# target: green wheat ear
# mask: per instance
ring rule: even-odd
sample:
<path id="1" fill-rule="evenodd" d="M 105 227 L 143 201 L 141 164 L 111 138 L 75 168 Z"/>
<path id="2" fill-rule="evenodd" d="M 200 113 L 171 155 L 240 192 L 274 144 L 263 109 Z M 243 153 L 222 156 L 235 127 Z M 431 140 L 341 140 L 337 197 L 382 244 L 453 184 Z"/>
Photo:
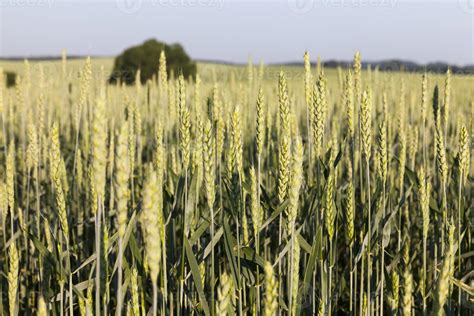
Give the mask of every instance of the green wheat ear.
<path id="1" fill-rule="evenodd" d="M 18 301 L 17 300 L 18 291 L 19 273 L 19 256 L 15 241 L 13 241 L 10 245 L 8 254 L 9 258 L 9 267 L 7 279 L 8 279 L 8 291 L 9 307 L 9 311 L 10 315 L 16 315 L 15 312 L 17 308 Z"/>
<path id="2" fill-rule="evenodd" d="M 261 155 L 263 151 L 263 149 L 265 138 L 265 122 L 264 113 L 265 99 L 262 88 L 260 88 L 258 93 L 256 111 L 257 109 L 256 130 L 256 143 L 257 155 Z"/>
<path id="3" fill-rule="evenodd" d="M 354 240 L 354 221 L 355 215 L 354 210 L 355 212 L 354 201 L 354 190 L 352 181 L 351 176 L 352 172 L 347 175 L 349 175 L 347 191 L 346 195 L 345 208 L 344 208 L 346 216 L 346 228 L 345 230 L 346 234 L 346 238 L 349 247 L 352 247 Z"/>
<path id="4" fill-rule="evenodd" d="M 389 302 L 391 309 L 392 313 L 397 313 L 399 304 L 399 276 L 395 269 L 392 269 L 391 274 L 391 297 L 389 298 Z"/>
<path id="5" fill-rule="evenodd" d="M 139 295 L 138 288 L 138 270 L 134 266 L 131 271 L 131 302 L 133 315 L 140 315 L 139 311 L 140 309 Z"/>
<path id="6" fill-rule="evenodd" d="M 278 308 L 278 282 L 274 275 L 273 266 L 267 261 L 264 268 L 265 276 L 265 291 L 264 314 L 266 316 L 273 316 L 277 314 Z"/>
<path id="7" fill-rule="evenodd" d="M 106 106 L 105 92 L 102 88 L 99 98 L 98 97 L 94 111 L 94 115 L 92 127 L 92 164 L 94 185 L 98 198 L 102 201 L 104 201 L 105 189 L 105 183 L 106 161 L 107 161 L 106 154 L 106 142 L 107 134 L 106 130 L 107 122 L 105 105 Z"/>
<path id="8" fill-rule="evenodd" d="M 438 278 L 434 295 L 435 296 L 433 310 L 433 315 L 444 315 L 444 306 L 446 303 L 449 295 L 450 287 L 450 278 L 454 270 L 454 264 L 453 259 L 455 255 L 455 249 L 454 236 L 455 226 L 451 223 L 449 223 L 448 232 L 448 246 L 444 255 L 442 266 Z"/>
<path id="9" fill-rule="evenodd" d="M 290 133 L 290 110 L 288 92 L 287 82 L 285 73 L 282 70 L 279 75 L 278 97 L 279 103 L 280 127 L 280 134 L 289 137 Z"/>
<path id="10" fill-rule="evenodd" d="M 287 221 L 288 225 L 287 229 L 289 236 L 293 231 L 295 223 L 298 216 L 298 205 L 300 190 L 302 185 L 303 179 L 303 146 L 301 141 L 298 137 L 294 143 L 294 149 L 291 170 L 291 180 L 289 185 L 289 189 L 288 193 L 289 197 L 289 205 L 286 209 Z"/>
<path id="11" fill-rule="evenodd" d="M 6 165 L 6 187 L 8 203 L 9 208 L 10 212 L 10 216 L 14 216 L 15 194 L 15 144 L 13 140 L 9 143 Z"/>
<path id="12" fill-rule="evenodd" d="M 440 110 L 441 123 L 446 133 L 448 125 L 449 117 L 450 106 L 451 92 L 451 71 L 449 67 L 446 73 L 444 89 L 443 103 Z"/>
<path id="13" fill-rule="evenodd" d="M 168 78 L 167 77 L 167 65 L 165 52 L 163 49 L 160 54 L 159 63 L 159 71 L 158 78 L 159 76 L 160 86 L 161 92 L 167 91 Z"/>
<path id="14" fill-rule="evenodd" d="M 287 196 L 289 178 L 290 174 L 290 145 L 288 137 L 284 137 L 281 141 L 279 146 L 278 159 L 278 166 L 279 170 L 278 179 L 278 200 L 280 204 L 283 203 Z"/>
<path id="15" fill-rule="evenodd" d="M 436 122 L 435 135 L 436 156 L 438 168 L 438 172 L 444 187 L 445 183 L 446 185 L 448 168 L 447 164 L 446 151 L 444 140 L 443 133 L 441 129 L 441 121 L 438 115 L 438 118 Z"/>
<path id="16" fill-rule="evenodd" d="M 405 269 L 403 277 L 404 282 L 403 295 L 403 300 L 402 307 L 403 315 L 409 316 L 412 315 L 412 307 L 413 301 L 412 294 L 414 285 L 413 282 L 413 276 L 410 270 L 410 268 L 408 265 Z"/>
<path id="17" fill-rule="evenodd" d="M 118 232 L 120 237 L 124 236 L 127 223 L 128 215 L 129 182 L 130 171 L 130 167 L 128 151 L 128 129 L 125 123 L 123 124 L 119 131 L 115 152 L 116 159 L 115 160 L 114 186 L 115 190 L 116 203 L 118 227 Z"/>
<path id="18" fill-rule="evenodd" d="M 354 103 L 353 80 L 353 76 L 350 68 L 347 72 L 346 78 L 344 83 L 344 87 L 343 104 L 345 106 L 346 116 L 346 122 L 349 136 L 352 138 L 354 137 L 354 122 L 353 118 L 354 114 Z"/>
<path id="19" fill-rule="evenodd" d="M 250 172 L 251 194 L 251 213 L 255 240 L 259 240 L 257 238 L 258 233 L 260 230 L 263 220 L 263 211 L 260 205 L 258 197 L 258 187 L 257 178 L 254 167 L 251 167 Z"/>
<path id="20" fill-rule="evenodd" d="M 220 280 L 218 290 L 218 294 L 217 292 L 218 297 L 216 309 L 216 314 L 219 315 L 228 315 L 229 313 L 229 308 L 230 310 L 232 304 L 231 299 L 231 281 L 229 278 L 228 274 L 224 272 L 225 273 L 222 273 L 219 279 Z"/>
<path id="21" fill-rule="evenodd" d="M 152 282 L 156 282 L 159 270 L 161 258 L 161 246 L 158 217 L 161 210 L 159 209 L 158 192 L 159 189 L 157 185 L 157 176 L 155 171 L 149 165 L 143 191 L 143 214 L 142 212 L 145 235 L 145 251 L 147 258 L 147 262 L 149 269 Z"/>
<path id="22" fill-rule="evenodd" d="M 203 127 L 203 146 L 204 144 L 203 153 L 204 175 L 204 179 L 207 201 L 208 207 L 211 208 L 214 206 L 215 198 L 215 171 L 214 167 L 215 155 L 215 144 L 213 134 L 212 125 L 210 121 L 207 119 Z"/>
<path id="23" fill-rule="evenodd" d="M 64 172 L 61 167 L 63 163 L 60 150 L 59 137 L 59 131 L 58 126 L 55 122 L 51 130 L 51 141 L 50 162 L 50 166 L 51 180 L 53 184 L 55 192 L 57 210 L 62 230 L 66 239 L 70 238 L 69 237 L 69 228 L 66 210 L 66 194 L 64 190 L 63 183 L 61 177 L 61 173 Z"/>
<path id="24" fill-rule="evenodd" d="M 371 93 L 367 90 L 363 92 L 361 99 L 361 108 L 360 112 L 361 130 L 362 152 L 367 162 L 370 160 L 371 152 L 371 116 L 372 102 Z"/>
<path id="25" fill-rule="evenodd" d="M 361 77 L 362 67 L 361 60 L 361 56 L 359 51 L 357 51 L 354 56 L 353 61 L 354 82 L 354 93 L 356 105 L 357 104 L 361 103 L 360 102 L 362 86 Z"/>
<path id="26" fill-rule="evenodd" d="M 465 126 L 462 126 L 459 134 L 458 151 L 457 158 L 462 181 L 465 185 L 469 172 L 470 155 L 469 144 L 469 137 L 467 129 Z"/>
<path id="27" fill-rule="evenodd" d="M 326 79 L 324 73 L 320 73 L 313 90 L 312 120 L 313 143 L 314 143 L 316 155 L 319 156 L 323 148 L 323 141 L 326 121 L 327 111 L 327 86 Z"/>
<path id="28" fill-rule="evenodd" d="M 191 124 L 190 119 L 190 113 L 188 109 L 184 107 L 185 105 L 179 105 L 183 107 L 180 111 L 181 114 L 180 119 L 179 133 L 180 137 L 180 146 L 182 158 L 183 169 L 185 170 L 189 167 L 190 159 L 190 128 Z"/>
<path id="29" fill-rule="evenodd" d="M 386 185 L 385 184 L 387 180 L 388 168 L 388 158 L 387 143 L 386 128 L 386 124 L 384 120 L 380 125 L 379 128 L 378 149 L 379 167 L 379 171 L 380 177 L 384 185 Z"/>

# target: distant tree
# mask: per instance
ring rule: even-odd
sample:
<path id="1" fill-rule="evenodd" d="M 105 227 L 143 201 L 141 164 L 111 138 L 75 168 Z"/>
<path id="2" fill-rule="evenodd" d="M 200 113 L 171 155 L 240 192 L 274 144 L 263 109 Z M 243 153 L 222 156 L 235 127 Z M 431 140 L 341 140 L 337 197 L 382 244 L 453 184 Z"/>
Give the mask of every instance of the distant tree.
<path id="1" fill-rule="evenodd" d="M 158 70 L 160 53 L 164 50 L 166 55 L 168 76 L 172 73 L 176 75 L 183 73 L 184 78 L 195 77 L 197 71 L 195 62 L 192 61 L 180 44 L 175 44 L 169 45 L 158 41 L 154 39 L 146 40 L 142 45 L 127 48 L 123 53 L 116 57 L 113 70 L 109 80 L 110 83 L 123 82 L 127 84 L 134 84 L 138 70 L 140 70 L 140 79 L 141 83 L 145 83 L 155 75 L 156 75 Z"/>
<path id="2" fill-rule="evenodd" d="M 13 72 L 8 71 L 6 72 L 5 73 L 5 83 L 7 88 L 12 87 L 16 85 L 17 75 L 17 74 Z"/>

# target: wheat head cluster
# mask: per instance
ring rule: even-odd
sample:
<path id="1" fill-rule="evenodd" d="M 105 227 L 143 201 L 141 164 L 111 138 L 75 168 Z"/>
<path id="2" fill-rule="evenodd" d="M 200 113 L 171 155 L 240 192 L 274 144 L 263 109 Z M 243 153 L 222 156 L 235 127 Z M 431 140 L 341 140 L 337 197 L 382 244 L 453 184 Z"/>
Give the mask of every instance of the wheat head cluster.
<path id="1" fill-rule="evenodd" d="M 0 315 L 302 315 L 470 315 L 474 314 L 473 182 L 472 153 L 474 78 L 447 70 L 446 74 L 386 72 L 362 64 L 360 53 L 355 53 L 352 66 L 326 69 L 318 58 L 313 64 L 308 52 L 303 55 L 304 66 L 235 66 L 199 64 L 197 77 L 186 79 L 179 73 L 168 72 L 165 53 L 157 56 L 159 67 L 154 78 L 141 85 L 139 71 L 135 85 L 107 84 L 108 69 L 100 59 L 68 60 L 65 54 L 60 62 L 0 63 L 0 263 Z M 13 67 L 20 73 L 13 88 L 4 85 L 6 71 Z"/>

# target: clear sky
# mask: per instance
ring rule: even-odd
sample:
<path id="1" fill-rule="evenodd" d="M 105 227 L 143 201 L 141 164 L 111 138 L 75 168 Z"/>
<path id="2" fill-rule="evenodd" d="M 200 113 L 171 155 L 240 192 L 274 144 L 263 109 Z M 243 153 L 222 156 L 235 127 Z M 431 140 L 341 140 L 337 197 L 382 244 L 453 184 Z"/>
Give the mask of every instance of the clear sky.
<path id="1" fill-rule="evenodd" d="M 323 60 L 334 59 L 350 60 L 355 50 L 360 50 L 365 61 L 372 61 L 394 58 L 407 59 L 422 63 L 443 61 L 460 65 L 474 64 L 474 0 L 440 0 L 436 1 L 408 0 L 263 0 L 246 1 L 224 0 L 52 0 L 0 0 L 0 57 L 59 55 L 62 48 L 66 48 L 69 54 L 80 55 L 116 55 L 129 46 L 138 44 L 151 37 L 167 42 L 180 42 L 192 58 L 220 60 L 234 62 L 246 62 L 250 54 L 255 62 L 261 61 L 270 62 L 300 61 L 306 49 L 314 56 L 319 54 Z"/>

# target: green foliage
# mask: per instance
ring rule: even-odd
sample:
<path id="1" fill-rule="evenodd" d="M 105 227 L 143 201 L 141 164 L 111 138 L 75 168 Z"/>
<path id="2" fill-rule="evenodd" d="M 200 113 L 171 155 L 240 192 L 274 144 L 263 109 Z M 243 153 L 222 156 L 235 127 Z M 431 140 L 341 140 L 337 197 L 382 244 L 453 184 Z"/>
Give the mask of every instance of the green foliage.
<path id="1" fill-rule="evenodd" d="M 17 78 L 17 74 L 13 72 L 5 72 L 5 80 L 6 86 L 7 88 L 15 86 Z"/>
<path id="2" fill-rule="evenodd" d="M 116 57 L 113 70 L 109 80 L 110 83 L 123 82 L 127 84 L 134 84 L 138 70 L 140 70 L 140 81 L 143 84 L 157 74 L 159 63 L 159 58 L 161 51 L 165 51 L 168 69 L 168 75 L 173 74 L 176 76 L 182 73 L 185 78 L 195 77 L 197 69 L 194 60 L 193 62 L 180 44 L 173 44 L 171 45 L 151 39 L 144 42 L 143 44 L 126 49 L 123 53 Z"/>

